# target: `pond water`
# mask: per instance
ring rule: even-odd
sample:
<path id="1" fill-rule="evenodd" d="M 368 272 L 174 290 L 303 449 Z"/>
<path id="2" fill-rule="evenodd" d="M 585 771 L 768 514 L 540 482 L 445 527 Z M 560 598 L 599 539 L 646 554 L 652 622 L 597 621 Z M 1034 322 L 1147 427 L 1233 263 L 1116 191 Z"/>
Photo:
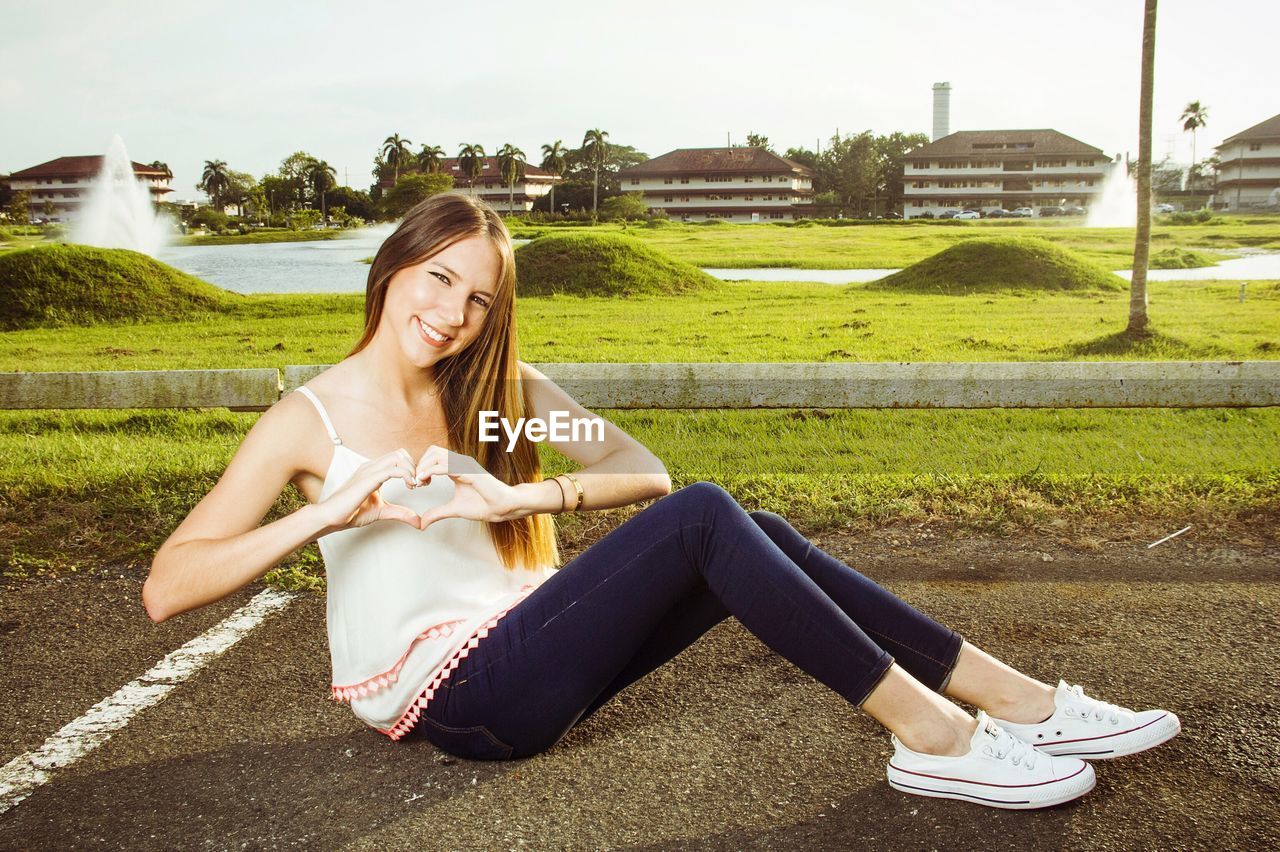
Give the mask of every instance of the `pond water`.
<path id="1" fill-rule="evenodd" d="M 359 230 L 341 239 L 308 242 L 170 247 L 161 250 L 157 259 L 223 288 L 242 293 L 310 293 L 364 292 L 369 265 L 360 261 L 375 254 L 382 241 L 391 233 L 391 226 Z M 1280 280 L 1280 252 L 1252 252 L 1226 260 L 1210 268 L 1148 271 L 1148 279 L 1155 281 L 1198 280 Z M 873 281 L 898 270 L 888 269 L 817 270 L 790 268 L 737 269 L 708 268 L 704 271 L 720 279 L 760 282 L 804 281 L 837 284 Z M 1129 271 L 1115 273 L 1128 280 Z M 518 245 L 528 240 L 515 240 Z"/>

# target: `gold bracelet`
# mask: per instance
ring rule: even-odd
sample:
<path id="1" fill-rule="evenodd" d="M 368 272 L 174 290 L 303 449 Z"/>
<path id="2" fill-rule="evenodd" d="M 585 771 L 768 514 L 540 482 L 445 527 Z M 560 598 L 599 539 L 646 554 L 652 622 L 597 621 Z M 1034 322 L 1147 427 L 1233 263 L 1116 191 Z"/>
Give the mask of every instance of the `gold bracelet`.
<path id="1" fill-rule="evenodd" d="M 570 511 L 577 512 L 583 503 L 584 495 L 582 486 L 576 477 L 571 473 L 565 473 L 564 475 L 574 484 L 577 494 L 577 499 L 574 508 Z"/>
<path id="2" fill-rule="evenodd" d="M 558 514 L 562 514 L 565 512 L 566 504 L 566 498 L 564 488 L 559 482 L 559 475 L 558 475 L 552 479 L 557 484 L 558 490 L 562 499 L 561 508 Z"/>

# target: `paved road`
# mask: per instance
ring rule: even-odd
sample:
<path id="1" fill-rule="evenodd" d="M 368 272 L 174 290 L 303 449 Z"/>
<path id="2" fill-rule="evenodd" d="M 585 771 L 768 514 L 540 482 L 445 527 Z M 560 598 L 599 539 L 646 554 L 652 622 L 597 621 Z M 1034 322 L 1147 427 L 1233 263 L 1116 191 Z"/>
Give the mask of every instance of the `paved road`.
<path id="1" fill-rule="evenodd" d="M 975 538 L 911 527 L 818 539 L 820 544 L 1014 665 L 1053 683 L 1060 675 L 1120 704 L 1160 705 L 1181 715 L 1185 733 L 1154 751 L 1099 765 L 1099 787 L 1077 803 L 1034 813 L 1005 812 L 897 793 L 883 779 L 891 745 L 876 724 L 767 648 L 731 619 L 675 660 L 627 690 L 548 752 L 520 762 L 473 762 L 445 756 L 424 741 L 390 742 L 328 698 L 323 598 L 306 593 L 66 770 L 0 816 L 0 848 L 380 849 L 397 848 L 982 849 L 1275 848 L 1280 845 L 1280 564 L 1279 523 L 1265 522 L 1243 537 L 1202 540 L 1193 533 L 1148 551 L 1152 530 L 1115 531 L 1065 545 L 1056 537 Z M 259 586 L 214 605 L 154 626 L 141 610 L 139 570 L 98 568 L 69 580 L 13 584 L 0 595 L 0 724 L 5 732 L 0 764 L 40 746 L 52 733 L 250 600 Z"/>

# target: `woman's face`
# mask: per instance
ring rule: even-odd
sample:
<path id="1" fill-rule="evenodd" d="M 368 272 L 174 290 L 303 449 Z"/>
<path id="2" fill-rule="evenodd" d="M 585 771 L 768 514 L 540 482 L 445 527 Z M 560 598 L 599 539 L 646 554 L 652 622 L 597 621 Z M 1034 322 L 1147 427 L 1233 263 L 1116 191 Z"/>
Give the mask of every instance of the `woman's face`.
<path id="1" fill-rule="evenodd" d="M 495 298 L 500 267 L 498 250 L 487 236 L 474 236 L 460 240 L 420 263 L 406 267 L 394 273 L 389 283 L 381 319 L 380 333 L 392 335 L 414 365 L 425 367 L 465 349 L 476 337 Z"/>

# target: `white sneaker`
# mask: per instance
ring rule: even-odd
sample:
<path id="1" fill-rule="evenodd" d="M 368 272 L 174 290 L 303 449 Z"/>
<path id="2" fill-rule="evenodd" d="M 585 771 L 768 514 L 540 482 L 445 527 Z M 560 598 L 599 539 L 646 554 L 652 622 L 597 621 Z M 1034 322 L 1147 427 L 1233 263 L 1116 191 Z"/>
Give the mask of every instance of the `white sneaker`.
<path id="1" fill-rule="evenodd" d="M 1071 686 L 1061 679 L 1055 693 L 1055 712 L 1048 720 L 1037 724 L 1021 724 L 998 720 L 997 724 L 1045 753 L 1058 756 L 1072 756 L 1084 759 L 1107 759 L 1140 752 L 1165 742 L 1181 732 L 1180 722 L 1176 714 L 1163 710 L 1149 710 L 1138 712 L 1094 699 L 1086 695 L 1079 685 Z"/>
<path id="2" fill-rule="evenodd" d="M 1012 809 L 1028 809 L 1052 806 L 1081 796 L 1095 787 L 1096 779 L 1092 766 L 1080 760 L 1037 752 L 1028 744 L 1003 730 L 983 711 L 979 711 L 969 753 L 961 756 L 941 756 L 917 753 L 905 747 L 895 736 L 891 737 L 895 750 L 886 770 L 891 787 L 906 793 L 925 796 L 960 799 L 992 807 Z"/>

